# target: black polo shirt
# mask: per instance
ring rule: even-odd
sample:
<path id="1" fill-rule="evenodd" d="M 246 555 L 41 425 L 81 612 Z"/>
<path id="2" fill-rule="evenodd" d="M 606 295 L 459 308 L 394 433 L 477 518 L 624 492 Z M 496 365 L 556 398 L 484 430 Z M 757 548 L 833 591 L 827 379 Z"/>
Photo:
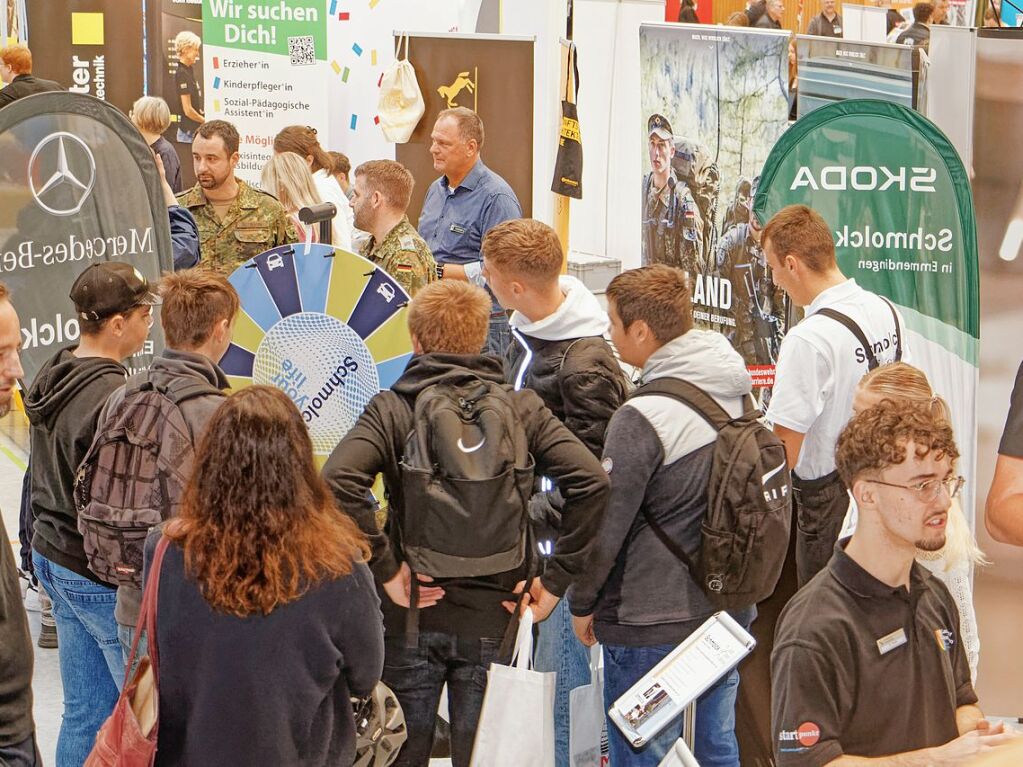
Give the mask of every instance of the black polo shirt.
<path id="1" fill-rule="evenodd" d="M 775 756 L 779 767 L 825 764 L 843 755 L 877 757 L 941 745 L 959 736 L 955 715 L 957 707 L 976 703 L 965 649 L 959 638 L 959 614 L 945 585 L 916 562 L 912 567 L 909 590 L 891 587 L 874 578 L 845 553 L 840 543 L 827 567 L 794 596 L 781 615 L 772 656 L 772 720 L 775 736 Z"/>

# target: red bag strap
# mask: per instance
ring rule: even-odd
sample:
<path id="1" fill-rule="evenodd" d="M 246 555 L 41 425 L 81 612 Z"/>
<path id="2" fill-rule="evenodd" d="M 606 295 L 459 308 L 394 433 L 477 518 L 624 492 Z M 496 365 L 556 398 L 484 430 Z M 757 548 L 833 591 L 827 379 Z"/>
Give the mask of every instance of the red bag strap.
<path id="1" fill-rule="evenodd" d="M 156 623 L 160 574 L 165 553 L 170 543 L 168 536 L 162 535 L 157 545 L 147 578 L 130 654 L 126 666 L 124 688 L 126 689 L 130 680 L 130 674 L 134 664 L 141 635 L 145 631 L 147 637 L 148 649 L 155 680 L 159 685 L 158 654 L 156 635 Z"/>

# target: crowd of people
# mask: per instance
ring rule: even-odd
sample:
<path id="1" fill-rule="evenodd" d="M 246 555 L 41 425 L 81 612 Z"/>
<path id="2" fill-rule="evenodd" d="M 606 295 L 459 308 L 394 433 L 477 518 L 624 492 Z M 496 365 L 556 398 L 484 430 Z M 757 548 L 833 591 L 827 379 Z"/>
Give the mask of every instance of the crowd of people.
<path id="1" fill-rule="evenodd" d="M 703 546 L 719 432 L 699 406 L 662 392 L 635 396 L 634 383 L 685 381 L 731 419 L 748 411 L 754 386 L 743 359 L 722 334 L 694 327 L 687 272 L 661 263 L 625 271 L 610 281 L 604 307 L 582 282 L 563 273 L 563 246 L 550 226 L 524 217 L 511 186 L 483 163 L 484 125 L 471 109 L 445 109 L 433 125 L 430 149 L 436 172 L 415 227 L 406 215 L 415 179 L 399 162 L 372 159 L 357 166 L 324 150 L 312 128 L 292 125 L 278 133 L 258 190 L 235 176 L 240 136 L 232 124 L 194 114 L 187 126 L 197 184 L 187 190 L 163 140 L 170 114 L 160 98 L 137 101 L 130 117 L 152 148 L 174 231 L 174 270 L 154 285 L 128 263 L 94 263 L 77 276 L 70 295 L 81 338 L 49 359 L 24 393 L 31 448 L 26 490 L 33 576 L 51 601 L 65 702 L 57 748 L 57 767 L 82 766 L 146 647 L 160 679 L 157 765 L 225 764 L 342 765 L 374 763 L 358 735 L 352 703 L 385 683 L 401 708 L 406 736 L 393 764 L 426 767 L 436 744 L 437 712 L 446 686 L 452 764 L 470 765 L 491 663 L 508 664 L 518 616 L 528 609 L 537 623 L 536 670 L 557 673 L 552 725 L 558 767 L 569 765 L 571 690 L 590 682 L 589 647 L 602 646 L 605 710 L 716 612 L 714 597 L 688 564 Z M 799 588 L 782 611 L 771 656 L 772 740 L 777 765 L 957 765 L 1014 741 L 1014 733 L 985 719 L 973 688 L 980 647 L 967 584 L 969 567 L 984 561 L 956 499 L 963 485 L 949 410 L 914 362 L 904 320 L 895 306 L 841 273 L 830 228 L 812 208 L 790 205 L 753 232 L 774 282 L 805 315 L 782 339 L 766 420 L 782 444 L 791 483 L 794 552 Z M 407 317 L 414 355 L 396 383 L 375 395 L 320 470 L 294 401 L 274 386 L 253 386 L 232 393 L 221 367 L 240 307 L 228 273 L 273 246 L 317 239 L 296 216 L 301 207 L 334 202 L 331 241 L 358 251 L 392 276 L 411 296 Z M 32 718 L 32 647 L 12 551 L 0 546 L 0 764 L 40 765 Z M 1023 384 L 1017 385 L 988 505 L 988 523 L 998 538 L 1022 544 Z M 733 667 L 696 699 L 693 750 L 702 767 L 739 765 L 735 708 L 740 674 Z M 18 298 L 0 284 L 0 412 L 8 412 L 20 379 Z M 658 766 L 683 732 L 681 716 L 639 749 L 608 719 L 610 764 Z M 158 320 L 167 344 L 147 371 L 129 376 L 123 362 L 140 350 Z M 155 633 L 136 637 L 145 590 L 156 593 Z M 728 610 L 744 629 L 758 620 L 756 603 Z M 5 80 L 23 53 L 23 45 L 0 52 Z M 777 22 L 781 0 L 768 0 L 765 24 Z M 826 15 L 819 26 L 841 27 L 840 17 Z M 729 542 L 750 557 L 746 540 Z M 384 498 L 372 494 L 382 475 Z"/>

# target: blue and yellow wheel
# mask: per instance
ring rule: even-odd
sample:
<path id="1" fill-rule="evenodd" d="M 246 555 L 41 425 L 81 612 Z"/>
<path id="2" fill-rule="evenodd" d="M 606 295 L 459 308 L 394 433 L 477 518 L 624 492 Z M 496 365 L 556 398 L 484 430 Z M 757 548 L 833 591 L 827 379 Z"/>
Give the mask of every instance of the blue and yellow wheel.
<path id="1" fill-rule="evenodd" d="M 279 247 L 262 253 L 236 269 L 228 279 L 240 294 L 241 306 L 230 347 L 220 364 L 234 388 L 255 384 L 275 385 L 294 400 L 308 426 L 316 457 L 322 462 L 358 419 L 373 394 L 390 387 L 403 371 L 413 352 L 406 322 L 408 296 L 397 282 L 366 259 L 346 251 L 317 244 Z"/>

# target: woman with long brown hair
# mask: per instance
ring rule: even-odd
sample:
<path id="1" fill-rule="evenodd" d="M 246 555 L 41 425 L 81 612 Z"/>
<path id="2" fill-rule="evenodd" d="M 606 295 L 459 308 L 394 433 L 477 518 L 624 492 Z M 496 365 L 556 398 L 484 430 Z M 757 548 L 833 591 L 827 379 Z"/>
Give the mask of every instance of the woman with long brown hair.
<path id="1" fill-rule="evenodd" d="M 355 727 L 350 697 L 370 694 L 381 674 L 383 658 L 383 629 L 378 597 L 367 565 L 368 545 L 354 523 L 337 509 L 314 464 L 310 438 L 299 411 L 285 394 L 273 387 L 255 386 L 235 392 L 212 417 L 197 450 L 194 473 L 184 496 L 180 513 L 162 532 L 171 540 L 160 571 L 157 630 L 160 723 L 156 765 L 351 765 L 355 754 Z M 147 541 L 147 562 L 160 536 L 155 531 Z"/>

